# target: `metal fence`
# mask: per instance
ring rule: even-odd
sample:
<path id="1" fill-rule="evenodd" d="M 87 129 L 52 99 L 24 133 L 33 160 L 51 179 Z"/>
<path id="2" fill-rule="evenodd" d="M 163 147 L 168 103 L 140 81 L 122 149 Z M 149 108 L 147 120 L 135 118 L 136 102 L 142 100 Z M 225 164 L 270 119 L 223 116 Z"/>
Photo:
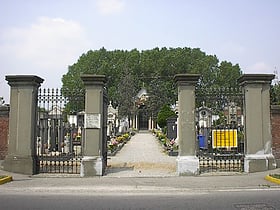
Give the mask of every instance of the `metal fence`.
<path id="1" fill-rule="evenodd" d="M 200 172 L 202 173 L 206 172 L 227 171 L 242 172 L 244 169 L 244 141 L 243 108 L 243 94 L 241 89 L 237 88 L 223 88 L 215 89 L 211 88 L 205 89 L 196 89 L 196 100 L 197 114 L 196 118 L 197 136 L 197 154 L 200 164 Z"/>
<path id="2" fill-rule="evenodd" d="M 83 130 L 84 124 L 84 114 L 83 110 L 84 106 L 84 91 L 72 93 L 58 89 L 39 89 L 38 98 L 38 108 L 37 133 L 37 154 L 39 162 L 39 173 L 80 173 L 81 160 L 83 153 L 82 147 L 84 140 Z"/>

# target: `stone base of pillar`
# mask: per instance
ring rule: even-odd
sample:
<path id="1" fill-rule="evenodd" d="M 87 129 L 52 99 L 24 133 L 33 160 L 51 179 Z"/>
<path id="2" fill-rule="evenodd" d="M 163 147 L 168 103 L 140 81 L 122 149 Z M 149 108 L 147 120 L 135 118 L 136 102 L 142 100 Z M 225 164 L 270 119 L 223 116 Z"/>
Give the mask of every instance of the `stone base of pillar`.
<path id="1" fill-rule="evenodd" d="M 280 168 L 280 159 L 275 159 L 276 163 L 276 167 L 279 168 Z"/>
<path id="2" fill-rule="evenodd" d="M 199 173 L 199 159 L 195 156 L 178 156 L 177 161 L 177 174 L 180 176 L 191 176 L 198 175 Z"/>
<path id="3" fill-rule="evenodd" d="M 102 157 L 86 156 L 87 157 L 83 157 L 81 163 L 81 167 L 80 176 L 83 177 L 97 176 L 101 176 L 104 175 L 105 168 L 105 164 L 103 159 Z"/>
<path id="4" fill-rule="evenodd" d="M 265 155 L 246 155 L 244 161 L 244 171 L 250 173 L 255 172 L 259 172 L 264 171 L 271 170 L 276 168 L 276 162 L 274 156 L 271 154 L 267 154 Z"/>
<path id="5" fill-rule="evenodd" d="M 39 164 L 36 157 L 27 156 L 9 155 L 5 158 L 5 159 L 2 164 L 4 170 L 6 171 L 23 174 L 29 175 L 33 175 L 37 173 L 38 173 L 38 167 L 37 167 Z"/>

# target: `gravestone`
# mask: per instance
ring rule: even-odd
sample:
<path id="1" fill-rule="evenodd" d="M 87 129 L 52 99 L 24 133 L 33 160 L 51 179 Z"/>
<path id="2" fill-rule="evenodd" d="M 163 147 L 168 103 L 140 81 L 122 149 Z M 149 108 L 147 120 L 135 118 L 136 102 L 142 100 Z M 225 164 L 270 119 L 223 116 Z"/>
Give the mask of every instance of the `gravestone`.
<path id="1" fill-rule="evenodd" d="M 177 137 L 177 117 L 173 117 L 175 116 L 167 118 L 167 138 L 170 139 L 176 139 Z"/>

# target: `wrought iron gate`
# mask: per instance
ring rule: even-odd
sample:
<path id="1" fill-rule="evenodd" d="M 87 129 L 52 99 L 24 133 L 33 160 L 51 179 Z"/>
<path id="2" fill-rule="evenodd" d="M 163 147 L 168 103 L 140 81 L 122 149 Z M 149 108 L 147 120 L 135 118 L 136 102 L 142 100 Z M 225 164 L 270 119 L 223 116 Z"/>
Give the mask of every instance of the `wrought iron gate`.
<path id="1" fill-rule="evenodd" d="M 84 137 L 83 133 L 84 117 L 84 112 L 82 111 L 84 107 L 84 95 L 83 91 L 72 94 L 64 92 L 58 89 L 39 89 L 38 98 L 38 106 L 37 135 L 37 152 L 39 168 L 39 173 L 80 173 L 81 160 L 83 153 L 83 147 Z"/>
<path id="2" fill-rule="evenodd" d="M 197 155 L 199 158 L 200 168 L 200 172 L 227 171 L 242 172 L 244 169 L 244 136 L 243 113 L 243 95 L 242 90 L 238 88 L 204 89 L 196 89 L 196 101 L 197 113 L 196 117 L 197 133 Z"/>

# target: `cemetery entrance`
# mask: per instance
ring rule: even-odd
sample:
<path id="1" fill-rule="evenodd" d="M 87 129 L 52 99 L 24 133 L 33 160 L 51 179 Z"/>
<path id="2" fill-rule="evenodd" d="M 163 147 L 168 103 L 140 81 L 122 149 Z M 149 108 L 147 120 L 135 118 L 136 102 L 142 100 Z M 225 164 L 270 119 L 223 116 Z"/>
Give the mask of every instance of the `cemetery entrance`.
<path id="1" fill-rule="evenodd" d="M 240 88 L 202 89 L 197 88 L 196 93 L 196 104 L 197 114 L 196 118 L 197 146 L 197 155 L 199 159 L 200 169 L 200 173 L 218 171 L 227 171 L 242 172 L 244 169 L 244 137 L 243 110 L 243 94 Z"/>
<path id="2" fill-rule="evenodd" d="M 143 106 L 139 108 L 139 115 L 138 113 L 139 119 L 139 130 L 148 130 L 148 121 L 149 117 L 147 109 L 146 110 L 145 106 Z"/>
<path id="3" fill-rule="evenodd" d="M 71 173 L 79 173 L 83 175 L 82 171 L 86 168 L 89 176 L 102 175 L 106 166 L 107 155 L 106 144 L 106 120 L 104 96 L 105 88 L 104 89 L 105 75 L 83 75 L 83 81 L 86 87 L 79 93 L 63 94 L 58 90 L 38 90 L 43 79 L 34 75 L 24 75 L 20 76 L 10 75 L 5 77 L 11 87 L 11 111 L 9 129 L 10 133 L 9 140 L 8 154 L 3 163 L 4 170 L 18 173 L 33 174 L 40 172 Z M 177 172 L 181 175 L 210 171 L 241 171 L 252 172 L 263 171 L 276 168 L 275 159 L 271 152 L 271 146 L 269 94 L 271 81 L 275 75 L 243 75 L 238 81 L 242 88 L 203 89 L 199 88 L 194 90 L 200 75 L 179 74 L 175 78 L 178 85 L 179 117 L 178 123 L 179 149 L 178 165 Z M 95 141 L 84 141 L 84 132 L 90 139 Z M 138 100 L 140 106 L 145 94 Z M 244 157 L 244 143 L 246 147 L 246 157 Z M 246 118 L 242 113 L 245 106 Z M 260 151 L 264 154 L 254 155 Z M 193 122 L 196 113 L 196 123 Z M 86 154 L 82 161 L 81 160 L 83 154 Z M 86 115 L 81 111 L 85 109 Z M 85 121 L 81 116 L 85 115 Z M 192 134 L 188 136 L 183 134 Z"/>

